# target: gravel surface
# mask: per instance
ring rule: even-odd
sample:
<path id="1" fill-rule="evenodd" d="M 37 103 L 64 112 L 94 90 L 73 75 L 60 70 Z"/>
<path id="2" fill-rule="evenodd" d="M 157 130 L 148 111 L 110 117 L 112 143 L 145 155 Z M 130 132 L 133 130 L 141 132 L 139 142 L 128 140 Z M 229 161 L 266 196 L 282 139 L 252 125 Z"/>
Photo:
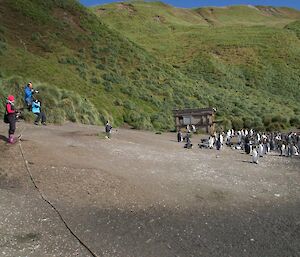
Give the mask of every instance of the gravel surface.
<path id="1" fill-rule="evenodd" d="M 19 122 L 17 134 L 24 129 L 21 142 L 14 145 L 8 145 L 3 141 L 8 129 L 4 124 L 0 123 L 0 165 L 0 257 L 93 256 L 69 231 L 56 212 L 41 196 L 53 204 L 69 227 L 77 236 L 96 256 L 131 257 L 227 256 L 240 257 L 265 257 L 272 256 L 285 257 L 300 256 L 300 158 L 279 157 L 276 152 L 260 158 L 258 165 L 250 163 L 252 157 L 240 151 L 225 148 L 221 151 L 195 148 L 189 150 L 183 148 L 183 143 L 176 143 L 176 134 L 166 133 L 159 135 L 149 132 L 124 129 L 114 130 L 111 140 L 103 138 L 101 127 L 72 124 L 42 127 Z M 32 177 L 38 189 L 32 183 L 20 150 L 20 144 Z M 195 146 L 199 143 L 201 136 L 194 136 L 191 141 Z"/>

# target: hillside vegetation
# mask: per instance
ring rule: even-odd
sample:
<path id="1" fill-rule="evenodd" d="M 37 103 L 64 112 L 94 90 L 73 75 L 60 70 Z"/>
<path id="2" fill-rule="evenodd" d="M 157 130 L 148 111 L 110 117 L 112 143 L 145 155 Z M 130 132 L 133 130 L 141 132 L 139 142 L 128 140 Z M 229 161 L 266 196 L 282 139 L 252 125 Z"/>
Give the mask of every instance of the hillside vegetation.
<path id="1" fill-rule="evenodd" d="M 191 10 L 174 8 L 159 2 L 151 3 L 138 2 L 113 4 L 87 9 L 74 0 L 20 0 L 16 1 L 2 0 L 0 10 L 0 91 L 2 103 L 10 92 L 17 95 L 18 105 L 22 105 L 23 87 L 27 81 L 33 81 L 34 86 L 39 87 L 41 92 L 38 97 L 42 99 L 47 114 L 51 122 L 61 123 L 67 120 L 78 122 L 97 124 L 109 119 L 117 126 L 126 123 L 136 128 L 161 130 L 172 129 L 174 125 L 172 115 L 172 108 L 215 106 L 218 111 L 218 119 L 222 121 L 224 126 L 237 128 L 253 126 L 257 128 L 277 129 L 300 125 L 299 88 L 300 77 L 299 64 L 299 12 L 291 9 L 280 9 L 261 7 L 232 7 L 227 9 L 209 8 Z M 0 113 L 4 110 L 1 103 Z"/>
<path id="2" fill-rule="evenodd" d="M 136 1 L 138 2 L 111 4 L 93 8 L 94 12 L 105 22 L 133 41 L 138 43 L 148 51 L 161 60 L 172 65 L 179 72 L 199 83 L 206 83 L 211 86 L 203 91 L 199 91 L 197 98 L 206 105 L 215 105 L 218 109 L 218 114 L 227 125 L 237 127 L 250 125 L 272 129 L 279 129 L 291 125 L 299 125 L 300 73 L 299 65 L 300 61 L 299 21 L 300 17 L 300 11 L 288 8 L 279 8 L 260 6 L 236 6 L 220 8 L 212 7 L 193 9 L 180 9 L 158 2 L 152 3 Z"/>
<path id="3" fill-rule="evenodd" d="M 192 82 L 182 74 L 178 74 L 174 68 L 167 64 L 160 62 L 140 47 L 115 31 L 110 29 L 98 19 L 95 15 L 75 1 L 29 1 L 24 0 L 12 2 L 4 0 L 1 5 L 1 51 L 0 62 L 3 81 L 14 83 L 5 87 L 11 87 L 11 92 L 13 88 L 22 88 L 26 81 L 32 80 L 35 85 L 39 84 L 43 86 L 64 89 L 71 94 L 76 93 L 93 104 L 97 110 L 99 123 L 109 118 L 116 125 L 120 125 L 125 122 L 137 128 L 152 129 L 154 125 L 156 129 L 173 129 L 173 119 L 171 115 L 171 110 L 176 104 L 173 94 L 174 90 L 180 93 L 176 96 L 181 101 L 188 103 L 192 100 L 195 89 Z M 60 116 L 58 108 L 56 114 L 51 111 L 52 102 L 47 101 L 46 106 L 46 113 L 51 116 L 53 121 Z M 48 91 L 57 102 L 61 98 L 54 92 Z M 186 96 L 182 93 L 184 90 L 183 86 L 190 91 Z M 22 90 L 18 90 L 20 100 L 22 96 Z M 90 108 L 83 104 L 81 108 Z"/>

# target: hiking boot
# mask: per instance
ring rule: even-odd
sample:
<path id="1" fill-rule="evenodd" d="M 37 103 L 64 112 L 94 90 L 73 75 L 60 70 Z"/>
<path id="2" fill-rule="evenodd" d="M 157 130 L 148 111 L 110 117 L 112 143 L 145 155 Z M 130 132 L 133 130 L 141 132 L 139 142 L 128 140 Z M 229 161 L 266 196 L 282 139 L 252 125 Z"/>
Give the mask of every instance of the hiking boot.
<path id="1" fill-rule="evenodd" d="M 47 126 L 46 122 L 43 122 L 42 125 Z"/>
<path id="2" fill-rule="evenodd" d="M 35 125 L 39 125 L 39 123 L 38 122 L 34 122 Z"/>
<path id="3" fill-rule="evenodd" d="M 9 135 L 8 142 L 8 143 L 13 144 L 15 143 L 15 140 L 13 135 Z"/>

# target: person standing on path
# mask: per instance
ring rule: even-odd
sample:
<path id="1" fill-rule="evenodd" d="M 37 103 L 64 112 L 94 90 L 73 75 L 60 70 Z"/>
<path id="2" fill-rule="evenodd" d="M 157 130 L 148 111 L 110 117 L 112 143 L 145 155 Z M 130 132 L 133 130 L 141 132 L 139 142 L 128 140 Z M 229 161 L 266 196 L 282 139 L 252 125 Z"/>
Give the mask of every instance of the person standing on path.
<path id="1" fill-rule="evenodd" d="M 15 134 L 16 126 L 16 112 L 14 104 L 15 100 L 15 99 L 13 95 L 9 95 L 7 99 L 6 108 L 6 120 L 9 125 L 8 138 L 8 143 L 12 144 L 15 143 L 14 132 Z"/>

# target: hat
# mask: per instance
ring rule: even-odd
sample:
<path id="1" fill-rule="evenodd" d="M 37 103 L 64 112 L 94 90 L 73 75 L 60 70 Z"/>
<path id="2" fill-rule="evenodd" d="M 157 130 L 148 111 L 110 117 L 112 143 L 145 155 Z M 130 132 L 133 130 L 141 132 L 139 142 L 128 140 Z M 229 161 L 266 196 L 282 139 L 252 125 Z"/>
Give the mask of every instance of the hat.
<path id="1" fill-rule="evenodd" d="M 7 99 L 12 102 L 14 102 L 15 99 L 13 95 L 9 95 Z"/>

